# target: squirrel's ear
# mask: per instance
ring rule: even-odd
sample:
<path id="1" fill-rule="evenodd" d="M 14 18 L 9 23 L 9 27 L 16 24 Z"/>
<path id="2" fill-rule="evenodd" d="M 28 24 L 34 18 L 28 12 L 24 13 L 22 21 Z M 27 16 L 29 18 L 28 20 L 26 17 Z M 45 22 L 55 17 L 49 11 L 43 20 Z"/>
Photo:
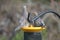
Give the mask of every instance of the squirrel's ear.
<path id="1" fill-rule="evenodd" d="M 23 6 L 23 16 L 26 20 L 28 18 L 28 14 L 27 7 L 25 6 Z"/>

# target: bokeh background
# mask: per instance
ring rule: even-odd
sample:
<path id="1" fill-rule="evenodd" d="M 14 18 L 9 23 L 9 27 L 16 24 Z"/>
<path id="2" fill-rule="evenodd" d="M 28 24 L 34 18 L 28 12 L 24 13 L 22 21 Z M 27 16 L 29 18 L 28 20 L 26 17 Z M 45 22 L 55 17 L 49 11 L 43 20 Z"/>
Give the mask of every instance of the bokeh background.
<path id="1" fill-rule="evenodd" d="M 44 10 L 52 9 L 55 11 L 60 15 L 60 0 L 0 0 L 0 30 L 2 31 L 0 32 L 0 40 L 7 40 L 10 37 L 10 34 L 14 27 L 18 25 L 18 19 L 21 18 L 21 16 L 23 12 L 23 7 L 25 5 L 27 6 L 27 10 L 28 10 L 28 12 L 34 13 L 33 12 L 38 12 L 38 13 Z M 44 30 L 41 33 L 42 34 L 42 38 L 43 40 L 60 40 L 60 19 L 58 17 L 52 14 L 48 14 L 43 17 L 43 19 L 47 27 L 46 30 Z M 13 40 L 23 40 L 24 39 L 24 34 L 23 31 L 20 31 L 16 33 L 16 35 L 13 37 Z M 10 21 L 10 23 L 8 24 L 9 20 L 6 18 L 8 14 L 8 18 L 9 18 L 9 16 L 12 16 L 13 19 L 14 20 L 14 22 L 13 21 Z M 7 23 L 5 23 L 3 22 L 5 20 L 5 21 L 8 21 Z M 4 29 L 5 31 L 3 31 Z M 18 16 L 16 17 L 16 16 Z M 14 23 L 15 22 L 15 24 Z M 34 16 L 34 15 L 33 15 Z M 2 23 L 1 22 L 2 22 Z M 21 23 L 22 23 L 22 22 Z M 2 24 L 3 24 L 3 25 Z M 7 35 L 6 35 L 7 34 Z"/>

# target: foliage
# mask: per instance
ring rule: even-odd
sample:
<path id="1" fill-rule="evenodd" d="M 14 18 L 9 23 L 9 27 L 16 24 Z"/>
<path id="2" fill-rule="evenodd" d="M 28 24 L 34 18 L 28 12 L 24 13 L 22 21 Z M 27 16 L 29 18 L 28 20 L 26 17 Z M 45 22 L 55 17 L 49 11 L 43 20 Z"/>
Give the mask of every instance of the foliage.
<path id="1" fill-rule="evenodd" d="M 59 2 L 60 0 L 56 0 L 54 1 Z"/>
<path id="2" fill-rule="evenodd" d="M 17 33 L 15 37 L 14 36 L 13 40 L 23 40 L 24 38 L 23 31 L 22 31 L 18 33 Z"/>
<path id="3" fill-rule="evenodd" d="M 47 30 L 46 29 L 42 31 L 42 40 L 46 40 L 47 36 Z"/>

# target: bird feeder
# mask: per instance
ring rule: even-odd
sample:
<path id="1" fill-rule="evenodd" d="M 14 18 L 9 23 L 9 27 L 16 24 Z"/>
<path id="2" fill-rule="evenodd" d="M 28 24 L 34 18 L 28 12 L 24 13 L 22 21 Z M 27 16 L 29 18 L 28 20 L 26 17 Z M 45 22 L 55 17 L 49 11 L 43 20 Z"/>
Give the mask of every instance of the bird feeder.
<path id="1" fill-rule="evenodd" d="M 20 28 L 25 32 L 37 32 L 41 31 L 45 29 L 45 27 L 35 27 L 32 25 L 28 26 L 30 27 L 26 27 Z"/>
<path id="2" fill-rule="evenodd" d="M 33 35 L 33 33 L 36 33 L 41 31 L 47 28 L 43 27 L 36 27 L 32 25 L 31 25 L 27 27 L 26 26 L 21 28 L 24 32 L 24 40 L 28 40 L 31 39 L 32 35 L 31 37 L 30 34 Z M 41 35 L 38 35 L 41 37 L 37 39 L 42 40 Z M 35 40 L 35 36 L 34 39 L 32 40 Z"/>

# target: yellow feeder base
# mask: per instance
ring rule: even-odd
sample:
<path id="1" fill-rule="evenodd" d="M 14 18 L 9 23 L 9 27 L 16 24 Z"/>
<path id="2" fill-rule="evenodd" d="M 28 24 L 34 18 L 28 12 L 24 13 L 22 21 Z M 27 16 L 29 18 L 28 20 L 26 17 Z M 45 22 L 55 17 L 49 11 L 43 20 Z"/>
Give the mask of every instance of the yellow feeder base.
<path id="1" fill-rule="evenodd" d="M 30 27 L 26 27 L 20 28 L 25 32 L 39 32 L 45 29 L 46 28 L 38 27 L 34 27 L 31 25 Z"/>

